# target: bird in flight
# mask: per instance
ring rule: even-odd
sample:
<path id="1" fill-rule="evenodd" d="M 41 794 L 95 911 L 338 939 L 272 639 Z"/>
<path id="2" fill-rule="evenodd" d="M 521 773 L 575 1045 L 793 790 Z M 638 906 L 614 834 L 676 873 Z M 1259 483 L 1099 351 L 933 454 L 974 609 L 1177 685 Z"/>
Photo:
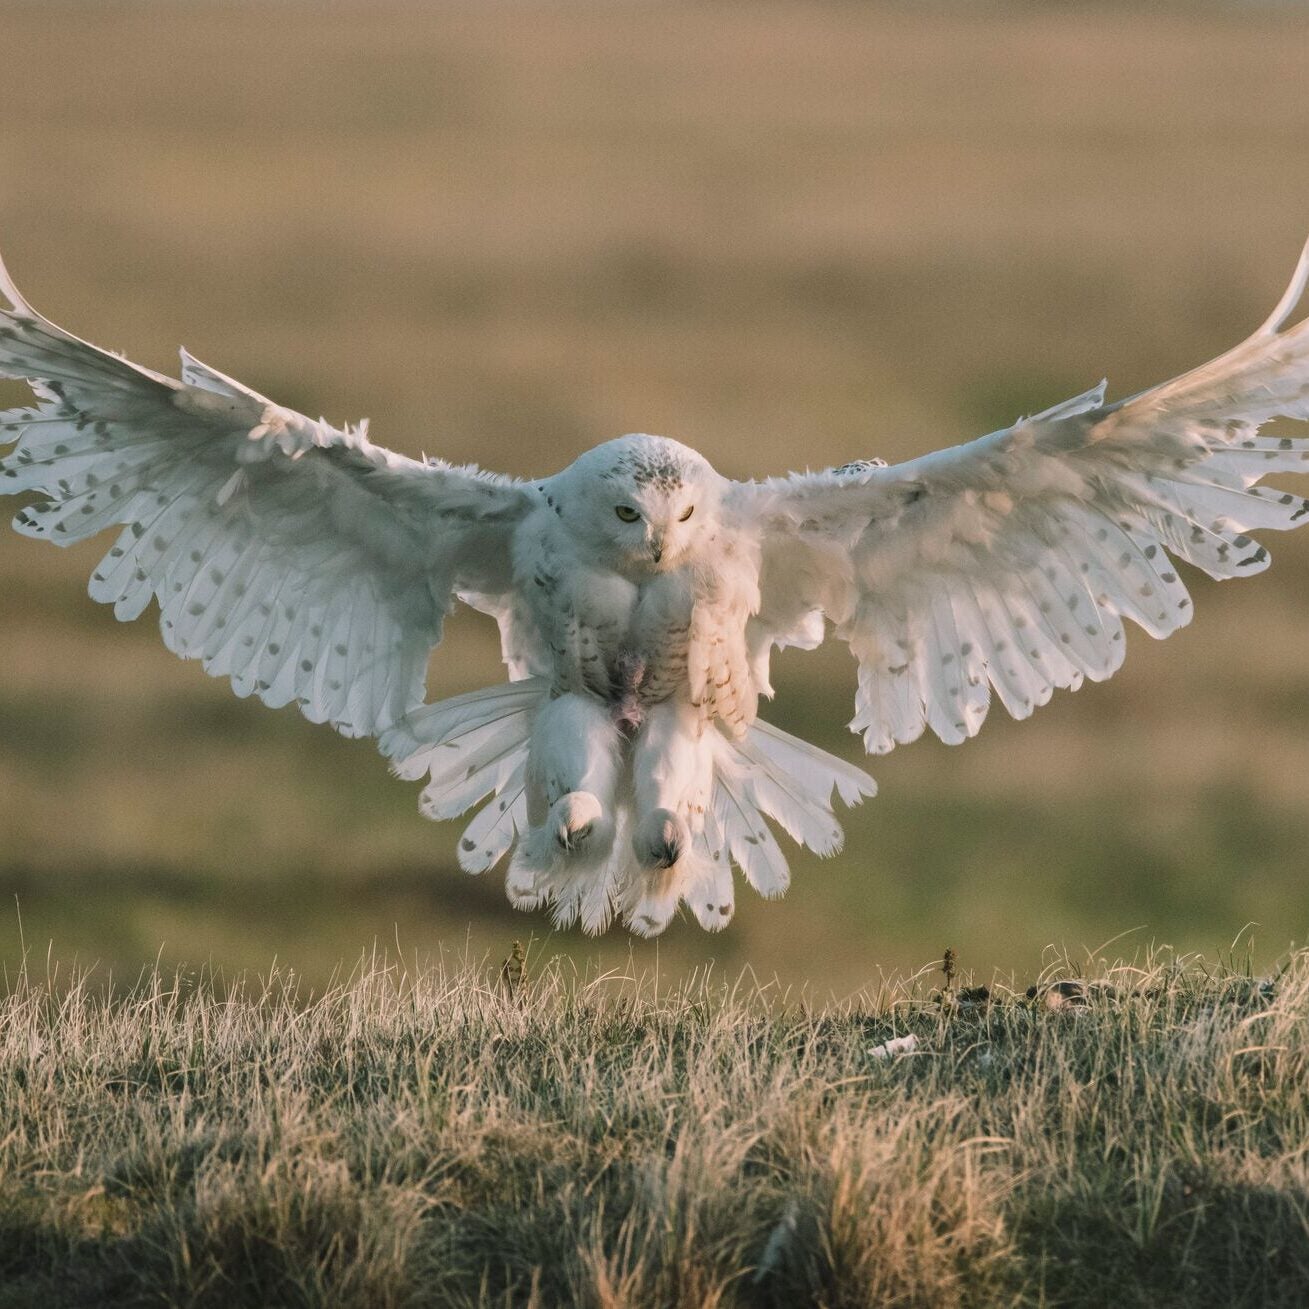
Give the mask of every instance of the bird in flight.
<path id="1" fill-rule="evenodd" d="M 1104 385 L 989 436 L 892 466 L 873 459 L 761 481 L 729 481 L 694 450 L 662 436 L 630 435 L 598 445 L 552 476 L 524 481 L 434 459 L 412 460 L 371 443 L 365 426 L 337 428 L 281 406 L 182 352 L 179 381 L 76 339 L 32 310 L 0 265 L 0 377 L 28 379 L 37 403 L 0 414 L 0 491 L 37 494 L 15 517 L 18 532 L 64 545 L 122 528 L 90 580 L 90 596 L 132 620 L 157 600 L 165 645 L 272 707 L 288 704 L 350 736 L 375 736 L 400 777 L 428 779 L 420 803 L 426 816 L 447 820 L 478 806 L 457 847 L 462 868 L 480 874 L 509 854 L 509 900 L 598 933 L 617 917 L 641 936 L 661 933 L 683 902 L 705 929 L 722 929 L 734 912 L 733 863 L 764 897 L 785 892 L 789 868 L 766 818 L 820 855 L 836 852 L 843 838 L 832 808 L 876 793 L 869 775 L 758 718 L 774 648 L 814 648 L 830 633 L 848 644 L 859 665 L 854 721 L 869 753 L 884 753 L 931 730 L 950 744 L 977 733 L 994 698 L 1019 719 L 1062 689 L 1109 677 L 1124 659 L 1124 619 L 1161 639 L 1192 618 L 1178 560 L 1220 579 L 1262 572 L 1270 557 L 1249 533 L 1309 523 L 1309 498 L 1260 484 L 1269 473 L 1309 471 L 1309 440 L 1260 433 L 1272 418 L 1309 419 L 1309 321 L 1285 329 L 1309 278 L 1308 245 L 1285 296 L 1250 338 L 1210 363 L 1128 399 L 1106 403 Z M 508 682 L 426 704 L 427 662 L 457 599 L 497 621 Z"/>

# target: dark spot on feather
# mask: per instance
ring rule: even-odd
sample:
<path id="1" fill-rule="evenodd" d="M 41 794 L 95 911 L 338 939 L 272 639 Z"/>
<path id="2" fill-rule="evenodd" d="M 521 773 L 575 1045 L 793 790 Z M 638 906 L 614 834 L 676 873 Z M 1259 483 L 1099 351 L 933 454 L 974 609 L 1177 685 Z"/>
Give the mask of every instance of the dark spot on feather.
<path id="1" fill-rule="evenodd" d="M 311 672 L 313 668 L 313 664 L 310 660 L 306 659 L 301 661 L 300 667 L 303 672 Z"/>

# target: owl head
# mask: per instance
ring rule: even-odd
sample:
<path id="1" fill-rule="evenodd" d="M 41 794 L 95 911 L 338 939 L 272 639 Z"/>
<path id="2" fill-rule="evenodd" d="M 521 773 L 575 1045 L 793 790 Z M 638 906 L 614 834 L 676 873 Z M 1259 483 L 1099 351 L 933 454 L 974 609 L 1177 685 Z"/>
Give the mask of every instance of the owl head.
<path id="1" fill-rule="evenodd" d="M 669 438 L 635 433 L 601 444 L 586 452 L 560 476 L 561 513 L 566 525 L 596 546 L 616 553 L 622 565 L 637 571 L 667 571 L 690 561 L 714 534 L 717 523 L 723 480 L 699 453 Z"/>

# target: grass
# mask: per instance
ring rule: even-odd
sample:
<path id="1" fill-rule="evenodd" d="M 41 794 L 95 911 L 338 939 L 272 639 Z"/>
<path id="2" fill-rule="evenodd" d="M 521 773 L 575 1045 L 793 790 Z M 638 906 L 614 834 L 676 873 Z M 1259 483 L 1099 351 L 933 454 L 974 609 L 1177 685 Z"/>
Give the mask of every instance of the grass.
<path id="1" fill-rule="evenodd" d="M 252 982 L 153 971 L 113 997 L 84 977 L 14 978 L 0 1007 L 0 1305 L 435 1306 L 1302 1305 L 1309 1294 L 1309 954 L 1298 953 L 1272 979 L 1161 953 L 1133 964 L 1052 960 L 1034 987 L 979 990 L 923 973 L 825 1010 L 744 977 L 731 986 L 703 975 L 670 987 L 632 973 L 582 978 L 561 962 L 529 957 L 524 973 L 460 961 L 420 970 L 367 957 L 350 977 L 313 996 L 287 971 Z"/>

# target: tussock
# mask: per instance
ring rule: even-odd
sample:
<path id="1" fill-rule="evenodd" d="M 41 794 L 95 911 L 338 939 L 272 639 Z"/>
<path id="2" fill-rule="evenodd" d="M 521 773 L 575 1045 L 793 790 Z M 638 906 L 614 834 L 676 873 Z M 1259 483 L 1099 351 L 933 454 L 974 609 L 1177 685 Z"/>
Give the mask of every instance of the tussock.
<path id="1" fill-rule="evenodd" d="M 1309 954 L 1298 954 L 1272 984 L 1184 959 L 1113 967 L 1081 980 L 1080 1004 L 1047 1005 L 1053 975 L 1033 994 L 992 986 L 986 1004 L 964 1004 L 910 982 L 825 1014 L 761 988 L 696 980 L 663 994 L 647 980 L 613 976 L 585 979 L 534 959 L 531 986 L 506 986 L 496 965 L 411 970 L 370 960 L 321 996 L 302 996 L 289 972 L 229 988 L 207 977 L 149 975 L 128 994 L 106 995 L 84 977 L 53 987 L 21 975 L 0 1007 L 0 1304 L 403 1306 L 695 1306 L 1091 1304 L 1293 1305 L 1309 1297 Z"/>

